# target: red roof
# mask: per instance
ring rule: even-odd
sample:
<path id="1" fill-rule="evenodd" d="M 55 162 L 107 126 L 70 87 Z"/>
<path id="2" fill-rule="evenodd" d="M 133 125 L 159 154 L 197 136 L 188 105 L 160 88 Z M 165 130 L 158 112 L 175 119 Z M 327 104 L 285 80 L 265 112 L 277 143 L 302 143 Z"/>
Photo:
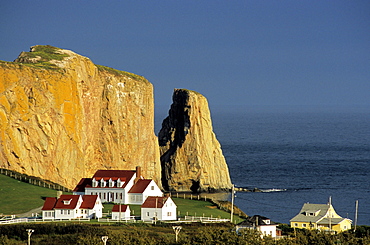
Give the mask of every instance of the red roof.
<path id="1" fill-rule="evenodd" d="M 125 178 L 128 180 L 130 180 L 136 172 L 135 170 L 99 170 L 94 174 L 93 178 L 109 178 L 107 179 L 115 177 L 118 178 Z"/>
<path id="2" fill-rule="evenodd" d="M 141 207 L 144 208 L 162 208 L 168 199 L 168 197 L 157 197 L 149 196 L 151 197 L 147 197 L 147 198 L 144 203 L 143 203 Z"/>
<path id="3" fill-rule="evenodd" d="M 57 198 L 53 197 L 47 197 L 45 200 L 42 210 L 53 210 L 54 207 L 57 201 Z"/>
<path id="4" fill-rule="evenodd" d="M 77 205 L 80 195 L 60 195 L 62 196 L 58 199 L 56 204 L 54 208 L 57 209 L 75 209 Z"/>
<path id="5" fill-rule="evenodd" d="M 80 207 L 82 209 L 93 209 L 95 205 L 96 201 L 98 197 L 97 195 L 86 195 L 82 196 L 83 201 Z"/>
<path id="6" fill-rule="evenodd" d="M 123 212 L 126 212 L 128 205 L 114 205 L 112 209 L 112 212 L 121 212 L 119 211 Z M 121 206 L 121 210 L 119 210 L 119 206 Z"/>
<path id="7" fill-rule="evenodd" d="M 92 179 L 90 178 L 82 178 L 73 191 L 76 192 L 84 192 L 86 187 L 91 187 L 92 183 Z"/>
<path id="8" fill-rule="evenodd" d="M 85 192 L 85 188 L 92 188 L 92 179 L 95 178 L 95 180 L 99 181 L 103 178 L 106 182 L 110 179 L 114 180 L 112 181 L 116 181 L 119 179 L 124 183 L 121 187 L 117 187 L 117 185 L 116 184 L 113 188 L 121 188 L 125 188 L 127 184 L 132 178 L 136 172 L 135 170 L 98 170 L 96 172 L 92 178 L 82 178 L 73 191 L 76 192 Z M 93 188 L 112 188 L 107 185 L 106 184 L 106 187 L 103 187 L 99 186 Z"/>
<path id="9" fill-rule="evenodd" d="M 128 193 L 143 193 L 148 186 L 151 182 L 153 180 L 149 179 L 141 179 L 139 180 L 138 180 L 136 184 L 133 185 L 133 186 Z"/>

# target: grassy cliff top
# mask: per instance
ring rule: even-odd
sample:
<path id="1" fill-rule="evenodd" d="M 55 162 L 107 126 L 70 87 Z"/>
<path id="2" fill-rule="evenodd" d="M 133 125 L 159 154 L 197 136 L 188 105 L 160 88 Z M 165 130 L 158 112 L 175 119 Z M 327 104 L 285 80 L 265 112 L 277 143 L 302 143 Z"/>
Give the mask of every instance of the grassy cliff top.
<path id="1" fill-rule="evenodd" d="M 65 54 L 57 51 L 61 50 L 59 48 L 48 45 L 37 45 L 32 47 L 31 46 L 30 52 L 22 52 L 14 62 L 19 63 L 37 68 L 52 69 L 60 69 L 59 67 L 49 61 L 55 60 L 60 61 L 64 58 L 70 56 L 67 54 Z"/>
<path id="2" fill-rule="evenodd" d="M 118 76 L 126 76 L 131 78 L 135 80 L 146 82 L 149 82 L 142 76 L 136 75 L 136 74 L 124 71 L 114 69 L 114 68 L 109 67 L 100 65 L 96 65 L 99 71 L 107 72 L 113 75 Z"/>

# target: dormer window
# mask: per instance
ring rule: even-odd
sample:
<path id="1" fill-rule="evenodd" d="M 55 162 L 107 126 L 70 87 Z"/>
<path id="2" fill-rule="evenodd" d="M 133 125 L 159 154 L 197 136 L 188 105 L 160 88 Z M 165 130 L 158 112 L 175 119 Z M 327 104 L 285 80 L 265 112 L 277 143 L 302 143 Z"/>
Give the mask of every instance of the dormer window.
<path id="1" fill-rule="evenodd" d="M 118 179 L 117 182 L 117 187 L 122 187 L 125 182 L 125 181 L 120 180 L 122 179 Z"/>
<path id="2" fill-rule="evenodd" d="M 97 182 L 95 178 L 93 178 L 92 183 L 92 187 L 97 187 L 98 185 L 98 180 Z"/>
<path id="3" fill-rule="evenodd" d="M 106 185 L 106 183 L 103 178 L 102 178 L 100 182 L 100 186 L 103 187 L 107 186 Z"/>
<path id="4" fill-rule="evenodd" d="M 109 187 L 114 187 L 114 181 L 111 179 L 109 179 Z"/>
<path id="5" fill-rule="evenodd" d="M 68 199 L 70 200 L 63 200 L 63 204 L 66 205 L 70 205 L 72 199 Z"/>
<path id="6" fill-rule="evenodd" d="M 320 210 L 313 211 L 309 210 L 310 211 L 306 211 L 305 214 L 304 212 L 305 216 L 317 216 L 319 214 Z"/>
<path id="7" fill-rule="evenodd" d="M 269 219 L 268 220 L 264 220 L 265 224 L 270 224 L 271 223 Z"/>

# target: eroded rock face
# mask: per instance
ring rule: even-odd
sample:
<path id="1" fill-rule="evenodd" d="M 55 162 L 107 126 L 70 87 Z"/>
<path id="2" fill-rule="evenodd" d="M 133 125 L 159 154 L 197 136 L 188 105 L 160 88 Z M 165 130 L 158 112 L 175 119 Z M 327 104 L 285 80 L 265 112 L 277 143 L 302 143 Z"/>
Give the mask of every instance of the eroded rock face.
<path id="1" fill-rule="evenodd" d="M 135 169 L 136 165 L 142 167 L 144 177 L 154 179 L 160 186 L 161 170 L 157 138 L 154 133 L 154 111 L 153 86 L 145 78 L 132 74 L 94 65 L 90 60 L 71 51 L 47 46 L 34 46 L 29 53 L 23 52 L 15 62 L 0 62 L 0 167 L 43 178 L 73 188 L 82 177 L 90 177 L 97 169 Z"/>
<path id="2" fill-rule="evenodd" d="M 173 191 L 208 191 L 230 189 L 231 183 L 228 168 L 219 143 L 213 131 L 208 103 L 205 97 L 198 93 L 193 91 L 182 89 L 175 89 L 173 96 L 173 103 L 169 112 L 169 116 L 163 121 L 161 130 L 159 134 L 159 142 L 161 155 L 162 173 L 162 184 L 165 189 Z"/>

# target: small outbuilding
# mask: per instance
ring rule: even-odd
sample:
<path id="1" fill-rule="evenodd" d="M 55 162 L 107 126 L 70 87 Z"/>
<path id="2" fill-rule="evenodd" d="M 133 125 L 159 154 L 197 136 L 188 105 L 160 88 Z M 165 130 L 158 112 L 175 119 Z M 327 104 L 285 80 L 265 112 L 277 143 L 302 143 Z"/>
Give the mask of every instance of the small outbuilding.
<path id="1" fill-rule="evenodd" d="M 112 209 L 112 219 L 115 220 L 129 220 L 131 218 L 130 213 L 130 207 L 127 205 L 114 205 Z"/>
<path id="2" fill-rule="evenodd" d="M 141 207 L 141 220 L 145 221 L 162 220 L 176 220 L 177 218 L 177 207 L 171 197 L 151 196 L 145 200 Z"/>
<path id="3" fill-rule="evenodd" d="M 277 228 L 277 224 L 269 219 L 269 218 L 259 215 L 255 215 L 251 217 L 248 217 L 243 221 L 236 226 L 236 230 L 239 234 L 243 229 L 251 229 L 259 231 L 261 233 L 261 237 L 270 236 L 275 238 L 276 237 L 281 236 L 281 231 Z"/>

